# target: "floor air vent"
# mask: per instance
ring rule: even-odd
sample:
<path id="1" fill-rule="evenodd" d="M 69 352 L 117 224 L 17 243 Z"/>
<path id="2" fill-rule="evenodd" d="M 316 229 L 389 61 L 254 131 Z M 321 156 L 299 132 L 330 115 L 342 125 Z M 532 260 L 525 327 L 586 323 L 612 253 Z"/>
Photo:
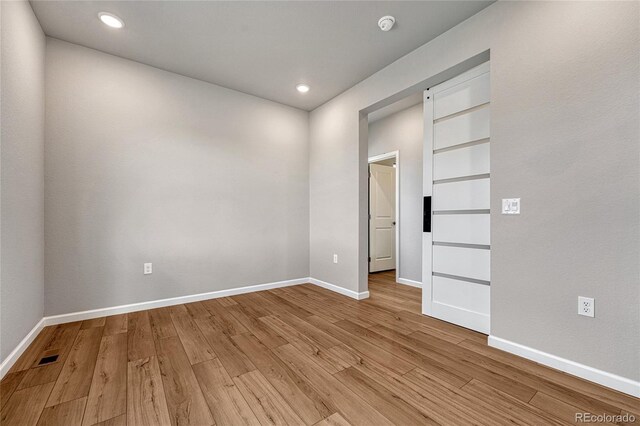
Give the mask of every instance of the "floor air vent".
<path id="1" fill-rule="evenodd" d="M 47 356 L 42 358 L 39 362 L 38 365 L 43 365 L 55 362 L 58 359 L 59 355 L 50 355 L 52 356 Z"/>

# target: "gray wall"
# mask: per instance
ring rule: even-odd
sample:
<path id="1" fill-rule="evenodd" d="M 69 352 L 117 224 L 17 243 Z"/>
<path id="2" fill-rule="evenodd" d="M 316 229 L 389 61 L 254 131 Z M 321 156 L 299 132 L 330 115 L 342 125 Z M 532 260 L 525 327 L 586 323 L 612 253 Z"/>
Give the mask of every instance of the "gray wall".
<path id="1" fill-rule="evenodd" d="M 355 291 L 366 289 L 366 181 L 367 131 L 359 111 L 422 82 L 436 84 L 447 69 L 489 49 L 491 54 L 492 113 L 491 182 L 492 205 L 492 335 L 635 380 L 640 379 L 640 180 L 639 176 L 640 44 L 638 2 L 497 2 L 468 20 L 392 64 L 311 113 L 310 204 L 311 276 Z M 596 319 L 577 316 L 577 298 L 582 294 L 596 299 Z M 522 197 L 522 215 L 500 216 L 500 198 Z M 331 264 L 331 253 L 341 253 L 341 264 Z"/>
<path id="2" fill-rule="evenodd" d="M 1 195 L 0 300 L 0 359 L 4 360 L 43 316 L 44 220 L 43 216 L 44 190 L 43 172 L 44 116 L 44 79 L 45 37 L 27 1 L 9 2 L 2 1 L 0 5 L 1 15 L 1 127 L 1 166 L 0 191 Z"/>
<path id="3" fill-rule="evenodd" d="M 422 177 L 423 163 L 422 159 L 424 126 L 423 105 L 419 104 L 368 124 L 368 156 L 370 157 L 397 150 L 400 151 L 400 209 L 399 219 L 400 255 L 396 261 L 399 266 L 399 278 L 422 282 Z"/>
<path id="4" fill-rule="evenodd" d="M 48 38 L 46 56 L 47 103 L 45 160 L 45 228 L 46 262 L 45 315 L 51 315 L 304 277 L 309 275 L 308 113 L 68 43 Z M 143 262 L 153 262 L 154 274 L 143 276 Z"/>

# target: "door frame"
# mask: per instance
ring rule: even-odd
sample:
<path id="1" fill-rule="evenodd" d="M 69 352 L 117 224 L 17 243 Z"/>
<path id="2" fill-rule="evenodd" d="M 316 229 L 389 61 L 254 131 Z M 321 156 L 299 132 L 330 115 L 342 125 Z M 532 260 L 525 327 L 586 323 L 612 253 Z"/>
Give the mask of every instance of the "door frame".
<path id="1" fill-rule="evenodd" d="M 396 270 L 395 279 L 396 283 L 398 283 L 400 268 L 400 232 L 399 232 L 401 224 L 400 217 L 400 150 L 395 150 L 368 158 L 368 164 L 375 163 L 384 160 L 395 158 L 396 162 L 395 173 L 395 219 L 396 223 L 395 228 L 395 272 Z M 367 237 L 369 254 L 370 252 L 370 227 L 368 227 L 368 232 Z M 367 197 L 369 201 L 368 205 L 369 215 L 369 222 L 370 220 L 370 195 L 369 191 Z M 369 271 L 370 261 L 367 264 L 367 271 Z"/>

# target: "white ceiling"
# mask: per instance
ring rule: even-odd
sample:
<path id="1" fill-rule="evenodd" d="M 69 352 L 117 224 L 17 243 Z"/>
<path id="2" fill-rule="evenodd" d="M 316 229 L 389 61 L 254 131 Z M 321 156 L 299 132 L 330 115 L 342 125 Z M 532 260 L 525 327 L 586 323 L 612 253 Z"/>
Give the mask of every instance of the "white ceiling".
<path id="1" fill-rule="evenodd" d="M 490 1 L 256 1 L 31 1 L 33 9 L 47 35 L 174 72 L 307 110 L 314 109 L 382 68 L 488 6 Z M 114 13 L 125 21 L 124 29 L 115 30 L 102 25 L 96 16 L 101 11 Z M 390 32 L 384 33 L 377 28 L 377 19 L 386 14 L 394 15 L 398 22 Z M 311 85 L 310 93 L 300 95 L 294 88 L 299 81 Z"/>

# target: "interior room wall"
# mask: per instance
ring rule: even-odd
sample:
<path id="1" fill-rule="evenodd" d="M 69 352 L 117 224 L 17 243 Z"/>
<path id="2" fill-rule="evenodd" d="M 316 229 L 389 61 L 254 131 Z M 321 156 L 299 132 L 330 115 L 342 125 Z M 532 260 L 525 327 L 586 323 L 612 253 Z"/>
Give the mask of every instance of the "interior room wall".
<path id="1" fill-rule="evenodd" d="M 361 110 L 438 75 L 468 59 L 490 50 L 492 115 L 491 180 L 492 262 L 491 331 L 495 336 L 633 380 L 640 380 L 640 217 L 639 138 L 640 95 L 639 4 L 635 2 L 498 2 L 380 71 L 311 113 L 310 130 L 310 230 L 311 276 L 351 290 L 366 290 L 366 217 L 366 126 L 363 130 Z M 522 197 L 522 213 L 518 216 L 500 215 L 501 198 Z M 595 297 L 596 318 L 577 316 L 577 296 Z M 341 264 L 332 264 L 332 252 L 341 254 Z"/>
<path id="2" fill-rule="evenodd" d="M 45 223 L 46 263 L 45 315 L 52 315 L 307 277 L 309 256 L 308 116 L 306 112 L 48 37 L 46 52 L 46 80 Z M 144 262 L 153 262 L 153 274 L 143 275 Z"/>
<path id="3" fill-rule="evenodd" d="M 398 223 L 399 227 L 399 257 L 396 261 L 400 278 L 418 282 L 422 282 L 422 175 L 423 163 L 422 158 L 424 121 L 422 103 L 369 123 L 368 134 L 368 156 L 370 157 L 398 150 L 400 154 L 399 185 L 400 190 Z"/>
<path id="4" fill-rule="evenodd" d="M 0 128 L 1 154 L 0 203 L 1 207 L 0 222 L 1 243 L 0 252 L 0 360 L 5 360 L 10 353 L 41 319 L 43 315 L 44 221 L 44 170 L 44 83 L 45 37 L 27 1 L 8 2 L 4 1 L 0 3 L 1 27 L 1 60 Z"/>

